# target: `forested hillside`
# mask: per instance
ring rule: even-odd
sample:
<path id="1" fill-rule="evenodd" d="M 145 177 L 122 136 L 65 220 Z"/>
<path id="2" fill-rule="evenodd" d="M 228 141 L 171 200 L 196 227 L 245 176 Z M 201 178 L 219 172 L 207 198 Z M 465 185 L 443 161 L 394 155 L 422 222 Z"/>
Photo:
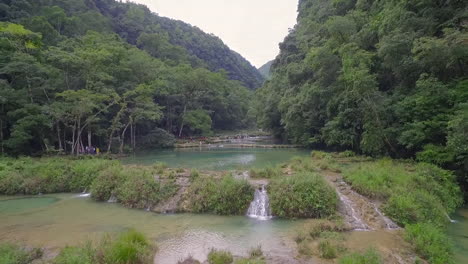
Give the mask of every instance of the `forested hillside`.
<path id="1" fill-rule="evenodd" d="M 274 61 L 273 59 L 272 61 L 270 61 L 265 64 L 258 69 L 259 71 L 265 79 L 269 79 L 271 76 L 270 70 L 272 65 Z"/>
<path id="2" fill-rule="evenodd" d="M 115 33 L 132 45 L 137 45 L 141 48 L 146 50 L 152 55 L 162 59 L 174 59 L 178 61 L 188 61 L 194 66 L 202 66 L 214 71 L 223 70 L 227 71 L 229 78 L 233 80 L 238 80 L 251 89 L 255 89 L 262 85 L 263 79 L 259 72 L 250 63 L 237 53 L 231 50 L 217 37 L 211 34 L 207 34 L 197 28 L 183 22 L 162 17 L 152 13 L 146 6 L 114 0 L 80 0 L 76 1 L 66 0 L 4 0 L 0 6 L 0 20 L 24 24 L 26 28 L 43 35 L 45 44 L 53 44 L 57 41 L 56 35 L 74 36 L 84 34 L 88 29 L 104 33 Z"/>
<path id="3" fill-rule="evenodd" d="M 257 93 L 257 112 L 259 124 L 287 140 L 311 146 L 338 149 L 350 149 L 360 153 L 375 155 L 390 155 L 394 157 L 414 157 L 420 161 L 425 161 L 452 168 L 465 168 L 465 177 L 468 166 L 468 2 L 460 0 L 448 1 L 420 0 L 300 0 L 299 5 L 298 23 L 280 46 L 281 52 L 273 64 L 273 77 Z"/>
<path id="4" fill-rule="evenodd" d="M 211 72 L 210 68 L 222 67 L 212 57 L 216 58 L 230 67 L 237 67 L 244 60 L 238 55 L 229 51 L 219 39 L 205 34 L 182 23 L 160 18 L 152 14 L 143 6 L 112 1 L 88 0 L 14 0 L 0 3 L 0 47 L 0 152 L 14 154 L 63 151 L 74 153 L 81 151 L 88 145 L 99 146 L 103 151 L 110 150 L 122 153 L 127 147 L 171 145 L 175 136 L 203 135 L 210 134 L 212 129 L 234 129 L 246 127 L 250 121 L 247 114 L 251 92 L 238 81 L 229 80 L 227 71 Z M 215 54 L 217 49 L 224 50 L 224 54 Z M 174 25 L 174 31 L 167 25 Z M 221 59 L 237 58 L 229 61 Z M 243 74 L 242 66 L 238 72 Z"/>

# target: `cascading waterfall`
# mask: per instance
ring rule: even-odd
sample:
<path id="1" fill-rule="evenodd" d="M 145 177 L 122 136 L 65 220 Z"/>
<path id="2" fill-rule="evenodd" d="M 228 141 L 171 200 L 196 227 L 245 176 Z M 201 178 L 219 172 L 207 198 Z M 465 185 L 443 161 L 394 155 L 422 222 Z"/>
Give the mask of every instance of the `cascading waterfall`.
<path id="1" fill-rule="evenodd" d="M 450 222 L 451 223 L 456 223 L 457 221 L 450 218 L 450 217 L 446 212 L 445 214 L 447 218 Z"/>
<path id="2" fill-rule="evenodd" d="M 399 226 L 389 218 L 384 215 L 374 203 L 371 203 L 373 207 L 375 212 L 383 219 L 386 225 L 386 228 L 390 230 L 394 230 L 399 229 Z"/>
<path id="3" fill-rule="evenodd" d="M 117 202 L 117 198 L 112 194 L 110 198 L 109 198 L 107 202 L 110 203 L 116 203 Z"/>
<path id="4" fill-rule="evenodd" d="M 251 203 L 247 213 L 247 216 L 261 220 L 267 220 L 272 218 L 271 213 L 271 211 L 269 203 L 269 198 L 267 192 L 267 191 L 264 185 L 262 185 L 262 187 L 258 189 L 256 189 L 254 195 L 254 199 Z"/>
<path id="5" fill-rule="evenodd" d="M 350 224 L 352 225 L 354 230 L 358 231 L 362 230 L 363 231 L 370 230 L 369 226 L 364 223 L 364 222 L 357 213 L 354 208 L 355 206 L 350 199 L 338 191 L 338 195 L 341 201 L 344 206 L 346 212 L 346 216 L 349 220 Z"/>

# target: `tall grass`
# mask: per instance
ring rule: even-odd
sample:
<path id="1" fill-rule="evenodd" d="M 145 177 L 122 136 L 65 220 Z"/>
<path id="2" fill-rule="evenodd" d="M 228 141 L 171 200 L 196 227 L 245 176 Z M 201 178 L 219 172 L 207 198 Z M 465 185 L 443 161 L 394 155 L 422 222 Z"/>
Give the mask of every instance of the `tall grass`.
<path id="1" fill-rule="evenodd" d="M 334 189 L 326 183 L 322 177 L 312 172 L 301 172 L 293 176 L 273 179 L 269 186 L 269 194 L 271 206 L 273 214 L 280 217 L 293 218 L 323 218 L 331 215 L 336 212 L 338 201 L 337 195 Z"/>
<path id="2" fill-rule="evenodd" d="M 454 175 L 450 172 L 429 164 L 421 164 L 398 162 L 386 159 L 373 162 L 360 163 L 343 172 L 345 179 L 352 184 L 353 188 L 363 195 L 381 199 L 387 201 L 384 207 L 385 212 L 393 219 L 402 225 L 418 223 L 419 222 L 429 222 L 442 227 L 448 220 L 445 215 L 452 212 L 461 205 L 462 201 L 461 191 L 456 182 Z"/>
<path id="3" fill-rule="evenodd" d="M 0 194 L 5 194 L 9 195 L 18 194 L 32 194 L 47 193 L 70 192 L 80 192 L 88 188 L 96 177 L 99 171 L 109 167 L 115 166 L 119 162 L 95 158 L 78 160 L 66 158 L 44 158 L 40 159 L 26 158 L 19 159 L 0 159 Z"/>
<path id="4" fill-rule="evenodd" d="M 453 257 L 452 246 L 452 242 L 448 238 L 446 234 L 440 229 L 431 224 L 425 223 L 418 223 L 420 224 L 408 225 L 406 227 L 405 239 L 411 243 L 415 248 L 416 252 L 433 264 L 450 264 L 454 263 Z"/>
<path id="5" fill-rule="evenodd" d="M 134 230 L 130 230 L 115 236 L 107 235 L 102 239 L 100 243 L 94 245 L 90 242 L 89 242 L 82 246 L 74 247 L 65 247 L 53 261 L 54 264 L 147 264 L 152 263 L 153 254 L 156 249 L 154 245 L 141 233 Z"/>
<path id="6" fill-rule="evenodd" d="M 2 243 L 0 246 L 0 264 L 28 264 L 37 259 L 42 258 L 42 250 L 36 248 L 27 250 L 17 245 L 8 243 Z"/>
<path id="7" fill-rule="evenodd" d="M 254 190 L 246 180 L 238 180 L 233 178 L 232 175 L 226 175 L 221 179 L 215 179 L 202 176 L 195 178 L 186 195 L 186 199 L 189 203 L 189 210 L 196 213 L 204 213 L 202 212 L 224 215 L 241 215 L 246 213 L 249 205 L 253 198 Z"/>
<path id="8" fill-rule="evenodd" d="M 441 230 L 449 221 L 448 215 L 463 203 L 460 189 L 456 182 L 455 177 L 451 172 L 441 169 L 434 165 L 419 163 L 399 162 L 385 159 L 375 162 L 369 162 L 356 165 L 345 172 L 345 179 L 359 192 L 365 195 L 382 199 L 384 203 L 384 212 L 399 224 L 406 227 L 405 237 L 414 247 L 417 252 L 431 263 L 453 263 L 453 255 L 450 241 Z"/>
<path id="9" fill-rule="evenodd" d="M 383 264 L 383 262 L 382 258 L 378 252 L 374 249 L 371 248 L 362 253 L 356 252 L 345 256 L 339 259 L 339 264 Z"/>

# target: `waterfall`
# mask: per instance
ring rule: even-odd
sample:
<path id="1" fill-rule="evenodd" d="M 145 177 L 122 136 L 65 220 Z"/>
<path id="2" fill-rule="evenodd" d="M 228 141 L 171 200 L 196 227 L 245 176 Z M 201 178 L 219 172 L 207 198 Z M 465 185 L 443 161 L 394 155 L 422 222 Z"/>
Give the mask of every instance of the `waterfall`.
<path id="1" fill-rule="evenodd" d="M 78 197 L 90 197 L 91 195 L 91 193 L 81 193 L 83 194 L 79 194 Z"/>
<path id="2" fill-rule="evenodd" d="M 247 216 L 261 220 L 267 220 L 272 218 L 270 208 L 268 195 L 264 185 L 262 185 L 262 187 L 258 189 L 256 189 L 254 195 L 254 199 L 251 203 L 247 213 Z"/>
<path id="3" fill-rule="evenodd" d="M 445 214 L 446 216 L 450 222 L 451 223 L 456 223 L 457 221 L 450 218 L 450 217 L 446 212 Z"/>
<path id="4" fill-rule="evenodd" d="M 117 198 L 112 194 L 108 201 L 106 202 L 111 203 L 116 203 L 117 202 Z"/>
<path id="5" fill-rule="evenodd" d="M 372 206 L 373 206 L 374 210 L 384 221 L 386 225 L 386 228 L 390 230 L 394 230 L 399 229 L 399 226 L 395 223 L 389 218 L 384 215 L 383 214 L 374 203 L 371 202 Z"/>
<path id="6" fill-rule="evenodd" d="M 348 218 L 350 223 L 353 227 L 354 230 L 359 231 L 363 231 L 370 230 L 369 226 L 365 224 L 358 214 L 355 210 L 354 208 L 355 206 L 351 200 L 340 192 L 338 190 L 337 192 L 339 197 L 344 207 L 346 213 L 346 217 Z"/>

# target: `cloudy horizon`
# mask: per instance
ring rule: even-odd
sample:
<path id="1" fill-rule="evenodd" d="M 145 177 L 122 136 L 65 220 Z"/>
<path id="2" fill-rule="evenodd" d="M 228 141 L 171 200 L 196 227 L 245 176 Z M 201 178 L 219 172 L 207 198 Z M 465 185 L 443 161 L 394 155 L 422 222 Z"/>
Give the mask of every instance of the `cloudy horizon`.
<path id="1" fill-rule="evenodd" d="M 288 29 L 294 27 L 296 22 L 297 10 L 297 0 L 239 0 L 234 2 L 226 0 L 131 0 L 134 2 L 146 5 L 152 11 L 162 16 L 183 21 L 199 28 L 207 33 L 211 33 L 217 36 L 227 45 L 233 50 L 239 53 L 257 68 L 275 58 L 279 52 L 278 44 L 284 40 L 288 33 Z"/>

